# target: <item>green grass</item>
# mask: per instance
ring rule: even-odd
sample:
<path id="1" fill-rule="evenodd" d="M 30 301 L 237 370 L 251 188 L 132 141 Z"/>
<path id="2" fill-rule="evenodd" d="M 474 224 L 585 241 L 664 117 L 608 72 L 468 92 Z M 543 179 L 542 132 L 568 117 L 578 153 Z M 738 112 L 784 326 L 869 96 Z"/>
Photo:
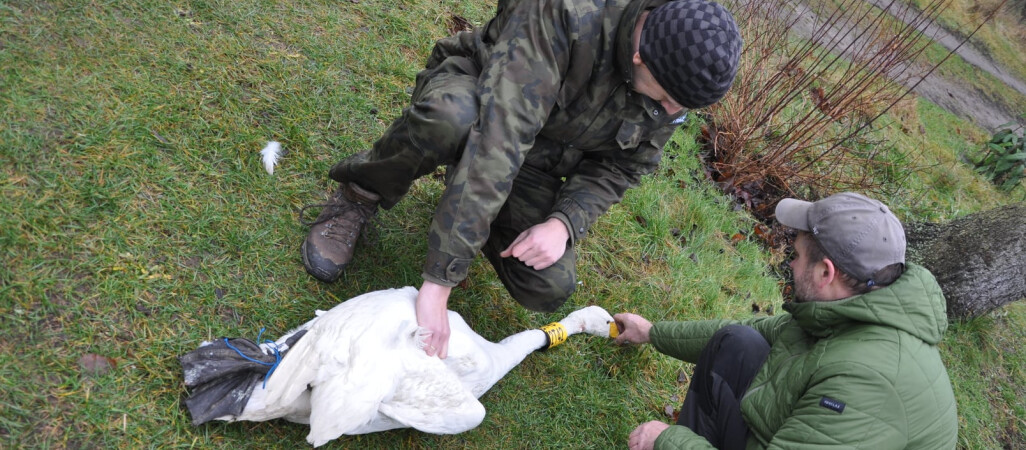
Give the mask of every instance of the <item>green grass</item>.
<path id="1" fill-rule="evenodd" d="M 419 284 L 424 238 L 442 184 L 428 176 L 400 205 L 379 215 L 374 233 L 357 249 L 357 261 L 338 284 L 323 285 L 304 273 L 298 250 L 307 230 L 297 222 L 297 208 L 321 200 L 331 187 L 325 172 L 338 158 L 367 147 L 406 104 L 411 80 L 452 13 L 481 24 L 493 6 L 452 0 L 429 2 L 365 0 L 358 2 L 244 0 L 231 2 L 89 1 L 0 2 L 0 289 L 0 447 L 161 447 L 290 448 L 302 445 L 307 427 L 283 422 L 192 425 L 178 404 L 184 391 L 176 357 L 218 336 L 276 336 L 340 301 L 370 290 Z M 750 316 L 752 303 L 780 308 L 779 282 L 774 269 L 784 256 L 767 252 L 751 236 L 754 222 L 700 177 L 692 128 L 675 136 L 660 170 L 602 218 L 579 248 L 580 292 L 556 314 L 531 313 L 513 303 L 483 260 L 475 261 L 466 288 L 456 290 L 450 303 L 481 335 L 493 340 L 552 321 L 585 304 L 640 313 L 655 320 Z M 407 430 L 338 439 L 334 447 L 486 448 L 527 446 L 622 447 L 635 424 L 664 417 L 665 406 L 678 406 L 686 387 L 675 380 L 691 368 L 646 348 L 617 348 L 597 338 L 581 337 L 548 352 L 533 355 L 482 398 L 489 413 L 481 427 L 456 436 L 434 436 Z M 1026 315 L 1020 303 L 972 323 L 954 325 L 943 347 L 962 410 L 960 435 L 966 448 L 993 448 L 1024 429 L 1023 354 L 1018 350 Z M 968 125 L 923 104 L 915 116 L 928 132 L 895 137 L 896 147 L 925 149 L 910 199 L 890 199 L 904 219 L 945 220 L 1009 201 L 959 165 L 956 156 L 979 142 Z M 288 152 L 272 177 L 263 171 L 257 152 L 271 139 L 281 141 Z M 90 352 L 112 358 L 118 366 L 101 376 L 84 373 L 77 360 Z"/>
<path id="2" fill-rule="evenodd" d="M 891 149 L 886 155 L 893 163 L 891 177 L 897 182 L 885 186 L 885 193 L 889 198 L 889 204 L 903 219 L 920 221 L 944 222 L 976 211 L 990 209 L 1022 197 L 1026 191 L 1022 185 L 1006 195 L 998 193 L 994 186 L 974 173 L 966 155 L 976 155 L 989 137 L 985 130 L 963 120 L 923 99 L 915 99 L 901 105 L 879 121 L 877 133 Z"/>
<path id="3" fill-rule="evenodd" d="M 1022 448 L 1026 443 L 1026 356 L 1022 353 L 1021 345 L 1026 336 L 1026 305 L 1021 302 L 1008 306 L 999 313 L 964 323 L 953 324 L 941 346 L 944 359 L 949 371 L 959 407 L 960 434 L 959 443 L 962 448 Z"/>

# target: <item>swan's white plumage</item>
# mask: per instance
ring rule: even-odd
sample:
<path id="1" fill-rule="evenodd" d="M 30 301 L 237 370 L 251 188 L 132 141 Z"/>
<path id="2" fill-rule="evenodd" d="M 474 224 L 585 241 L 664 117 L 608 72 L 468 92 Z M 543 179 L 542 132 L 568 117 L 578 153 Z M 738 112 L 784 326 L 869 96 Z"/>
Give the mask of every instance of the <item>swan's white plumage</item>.
<path id="1" fill-rule="evenodd" d="M 485 416 L 485 408 L 477 399 L 529 354 L 546 343 L 545 334 L 539 330 L 529 330 L 510 336 L 498 343 L 490 342 L 474 332 L 458 314 L 449 311 L 450 330 L 449 353 L 445 360 L 427 356 L 423 349 L 423 330 L 417 326 L 415 311 L 416 288 L 407 287 L 368 293 L 343 302 L 282 337 L 279 344 L 301 329 L 307 332 L 287 353 L 266 383 L 266 388 L 256 387 L 240 416 L 220 419 L 260 421 L 281 418 L 310 425 L 309 442 L 316 447 L 345 434 L 358 434 L 410 427 L 429 433 L 446 434 L 463 432 L 479 425 Z M 584 332 L 608 337 L 611 316 L 601 308 L 594 306 L 575 311 L 562 321 L 569 334 Z"/>

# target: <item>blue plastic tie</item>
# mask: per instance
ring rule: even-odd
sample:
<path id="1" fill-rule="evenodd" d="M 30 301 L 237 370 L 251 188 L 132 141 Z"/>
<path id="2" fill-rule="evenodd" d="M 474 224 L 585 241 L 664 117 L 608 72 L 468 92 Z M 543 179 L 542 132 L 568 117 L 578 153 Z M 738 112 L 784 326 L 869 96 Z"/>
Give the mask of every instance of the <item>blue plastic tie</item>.
<path id="1" fill-rule="evenodd" d="M 282 359 L 282 356 L 276 343 L 269 340 L 264 340 L 264 343 L 268 343 L 274 352 L 275 360 L 274 364 L 254 359 L 244 354 L 230 343 L 227 337 L 224 338 L 225 345 L 233 350 L 246 360 L 262 365 L 270 367 L 265 375 L 262 386 L 265 390 L 267 380 L 279 365 Z M 257 338 L 257 343 L 260 344 L 260 338 L 265 330 L 262 326 Z"/>

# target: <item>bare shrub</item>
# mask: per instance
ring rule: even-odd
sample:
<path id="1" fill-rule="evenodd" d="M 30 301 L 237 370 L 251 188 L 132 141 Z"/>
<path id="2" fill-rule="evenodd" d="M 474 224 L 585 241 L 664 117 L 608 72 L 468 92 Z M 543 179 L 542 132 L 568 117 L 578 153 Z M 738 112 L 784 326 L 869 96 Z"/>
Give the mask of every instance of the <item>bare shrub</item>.
<path id="1" fill-rule="evenodd" d="M 882 0 L 878 9 L 865 0 L 841 0 L 812 7 L 782 0 L 725 0 L 737 20 L 745 43 L 737 78 L 729 95 L 708 110 L 711 119 L 703 133 L 707 142 L 706 163 L 711 177 L 723 189 L 745 203 L 757 216 L 768 217 L 778 199 L 801 189 L 807 197 L 839 189 L 879 190 L 880 173 L 895 173 L 894 156 L 881 154 L 888 147 L 873 136 L 871 124 L 906 97 L 920 80 L 935 68 L 916 63 L 918 57 L 930 42 L 919 30 L 932 21 L 948 0 L 933 0 L 921 10 L 893 0 Z M 909 164 L 908 155 L 899 155 L 900 164 Z"/>

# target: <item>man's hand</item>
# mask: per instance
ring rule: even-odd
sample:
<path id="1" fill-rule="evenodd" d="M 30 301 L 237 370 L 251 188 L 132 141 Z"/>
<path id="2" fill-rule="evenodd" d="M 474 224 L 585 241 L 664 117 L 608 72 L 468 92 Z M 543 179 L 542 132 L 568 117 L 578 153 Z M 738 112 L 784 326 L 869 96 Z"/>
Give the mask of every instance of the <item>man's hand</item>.
<path id="1" fill-rule="evenodd" d="M 523 262 L 524 264 L 537 270 L 542 270 L 552 265 L 562 257 L 566 250 L 567 242 L 569 238 L 569 232 L 563 222 L 553 217 L 544 222 L 531 227 L 524 231 L 511 243 L 509 247 L 500 253 L 500 257 L 506 258 L 512 256 Z"/>
<path id="2" fill-rule="evenodd" d="M 450 330 L 447 312 L 447 301 L 452 289 L 432 282 L 425 281 L 418 293 L 416 301 L 416 313 L 418 325 L 428 330 L 429 334 L 425 339 L 425 351 L 428 356 L 437 356 L 442 359 L 446 358 L 447 354 Z"/>
<path id="3" fill-rule="evenodd" d="M 630 450 L 650 450 L 654 448 L 654 444 L 658 436 L 671 425 L 657 421 L 650 421 L 640 425 L 630 434 L 628 444 Z"/>
<path id="4" fill-rule="evenodd" d="M 649 332 L 652 326 L 651 322 L 641 316 L 630 313 L 621 313 L 613 316 L 615 322 L 620 331 L 619 336 L 613 341 L 617 344 L 640 344 L 649 342 Z"/>

